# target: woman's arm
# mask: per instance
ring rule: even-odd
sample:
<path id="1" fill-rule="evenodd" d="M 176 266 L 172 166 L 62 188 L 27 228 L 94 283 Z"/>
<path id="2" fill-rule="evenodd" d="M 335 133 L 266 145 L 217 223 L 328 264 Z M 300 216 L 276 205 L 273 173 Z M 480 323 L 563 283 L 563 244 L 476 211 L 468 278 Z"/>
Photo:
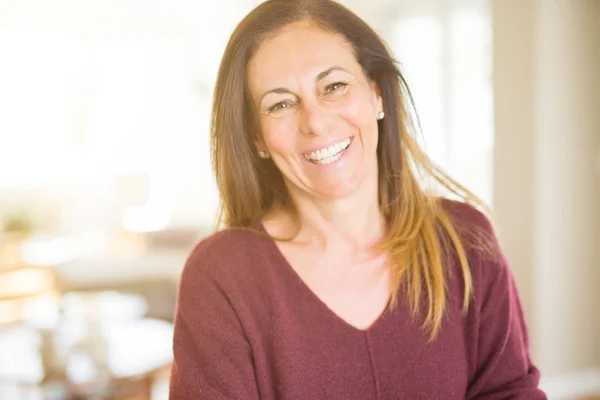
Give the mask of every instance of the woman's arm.
<path id="1" fill-rule="evenodd" d="M 259 399 L 252 360 L 251 349 L 237 315 L 229 302 L 227 294 L 217 278 L 217 265 L 211 261 L 205 243 L 200 243 L 190 256 L 184 268 L 179 287 L 174 326 L 174 361 L 171 375 L 170 400 L 202 400 Z"/>
<path id="2" fill-rule="evenodd" d="M 475 306 L 480 307 L 479 314 L 478 340 L 477 347 L 477 367 L 467 393 L 467 398 L 480 400 L 507 399 L 539 400 L 548 398 L 538 387 L 540 373 L 532 363 L 530 357 L 528 335 L 523 313 L 513 276 L 504 257 L 500 254 L 500 262 L 483 263 L 482 280 L 481 300 L 475 302 Z"/>

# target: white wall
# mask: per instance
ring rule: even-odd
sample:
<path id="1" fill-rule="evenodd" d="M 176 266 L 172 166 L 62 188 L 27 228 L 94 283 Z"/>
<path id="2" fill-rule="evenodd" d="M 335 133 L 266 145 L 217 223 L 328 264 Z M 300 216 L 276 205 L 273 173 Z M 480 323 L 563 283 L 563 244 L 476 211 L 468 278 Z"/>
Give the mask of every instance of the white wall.
<path id="1" fill-rule="evenodd" d="M 600 296 L 597 290 L 600 279 L 600 175 L 598 165 L 600 150 L 600 115 L 596 112 L 600 101 L 600 2 L 593 0 L 495 0 L 493 4 L 494 36 L 495 135 L 495 184 L 494 205 L 502 242 L 517 279 L 530 329 L 534 359 L 545 375 L 552 375 L 600 366 Z"/>
<path id="2" fill-rule="evenodd" d="M 538 109 L 536 115 L 538 151 L 536 192 L 537 200 L 537 227 L 539 234 L 535 243 L 537 271 L 533 274 L 540 287 L 535 297 L 540 311 L 535 317 L 539 333 L 539 360 L 550 371 L 561 371 L 570 366 L 578 368 L 587 367 L 599 362 L 600 341 L 598 295 L 598 271 L 600 260 L 597 250 L 600 243 L 600 197 L 597 192 L 600 179 L 595 162 L 599 152 L 600 121 L 597 109 L 600 73 L 600 3 L 595 0 L 562 1 L 542 1 L 539 7 L 537 48 L 536 102 Z"/>

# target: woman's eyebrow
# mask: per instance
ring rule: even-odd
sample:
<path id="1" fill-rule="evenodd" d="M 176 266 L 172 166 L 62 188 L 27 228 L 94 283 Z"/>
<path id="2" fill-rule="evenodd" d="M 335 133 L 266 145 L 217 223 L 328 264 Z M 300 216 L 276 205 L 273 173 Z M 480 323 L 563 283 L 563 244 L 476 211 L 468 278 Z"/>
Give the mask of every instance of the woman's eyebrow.
<path id="1" fill-rule="evenodd" d="M 342 71 L 347 73 L 351 73 L 346 69 L 338 66 L 334 66 L 319 73 L 315 78 L 315 82 L 319 82 L 321 80 L 325 78 L 333 72 L 336 71 Z M 280 87 L 269 90 L 262 95 L 259 100 L 259 103 L 261 103 L 265 96 L 272 93 L 279 94 L 290 94 L 294 95 L 295 94 L 288 89 L 283 87 Z"/>
<path id="2" fill-rule="evenodd" d="M 260 97 L 259 102 L 260 103 L 266 95 L 273 93 L 278 94 L 294 94 L 288 89 L 283 87 L 279 87 L 270 90 L 266 92 Z"/>
<path id="3" fill-rule="evenodd" d="M 334 66 L 332 67 L 319 73 L 314 81 L 317 82 L 323 79 L 329 75 L 333 72 L 337 70 L 338 71 L 342 71 L 347 73 L 351 73 L 346 69 L 338 66 Z"/>

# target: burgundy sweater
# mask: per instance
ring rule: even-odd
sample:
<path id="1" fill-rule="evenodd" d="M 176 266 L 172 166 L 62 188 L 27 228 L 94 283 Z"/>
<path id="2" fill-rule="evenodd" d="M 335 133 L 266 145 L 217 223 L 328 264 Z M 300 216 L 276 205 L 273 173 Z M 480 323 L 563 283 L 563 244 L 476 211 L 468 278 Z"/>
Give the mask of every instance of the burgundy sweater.
<path id="1" fill-rule="evenodd" d="M 170 389 L 170 399 L 250 400 L 259 399 L 345 400 L 406 399 L 547 399 L 538 388 L 539 372 L 530 361 L 527 331 L 513 277 L 501 251 L 495 261 L 473 250 L 468 253 L 473 279 L 474 297 L 467 314 L 461 314 L 463 284 L 457 261 L 448 259 L 448 311 L 436 340 L 428 343 L 428 335 L 419 328 L 423 319 L 410 317 L 400 297 L 399 307 L 384 313 L 368 330 L 358 330 L 334 314 L 303 282 L 282 255 L 273 241 L 250 232 L 230 229 L 216 233 L 200 242 L 191 253 L 182 273 L 175 318 L 174 355 Z M 491 226 L 482 214 L 461 203 L 452 203 L 453 212 L 468 223 L 475 224 L 493 234 Z"/>

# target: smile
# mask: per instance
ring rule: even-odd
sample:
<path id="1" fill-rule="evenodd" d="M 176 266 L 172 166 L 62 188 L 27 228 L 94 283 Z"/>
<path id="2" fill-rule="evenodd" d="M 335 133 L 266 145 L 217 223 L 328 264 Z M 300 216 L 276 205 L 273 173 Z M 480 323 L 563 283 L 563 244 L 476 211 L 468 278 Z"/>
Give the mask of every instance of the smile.
<path id="1" fill-rule="evenodd" d="M 349 146 L 351 142 L 351 138 L 347 138 L 347 139 L 334 143 L 327 147 L 308 153 L 304 154 L 305 158 L 311 162 L 317 164 L 329 164 L 335 161 L 340 158 Z"/>

